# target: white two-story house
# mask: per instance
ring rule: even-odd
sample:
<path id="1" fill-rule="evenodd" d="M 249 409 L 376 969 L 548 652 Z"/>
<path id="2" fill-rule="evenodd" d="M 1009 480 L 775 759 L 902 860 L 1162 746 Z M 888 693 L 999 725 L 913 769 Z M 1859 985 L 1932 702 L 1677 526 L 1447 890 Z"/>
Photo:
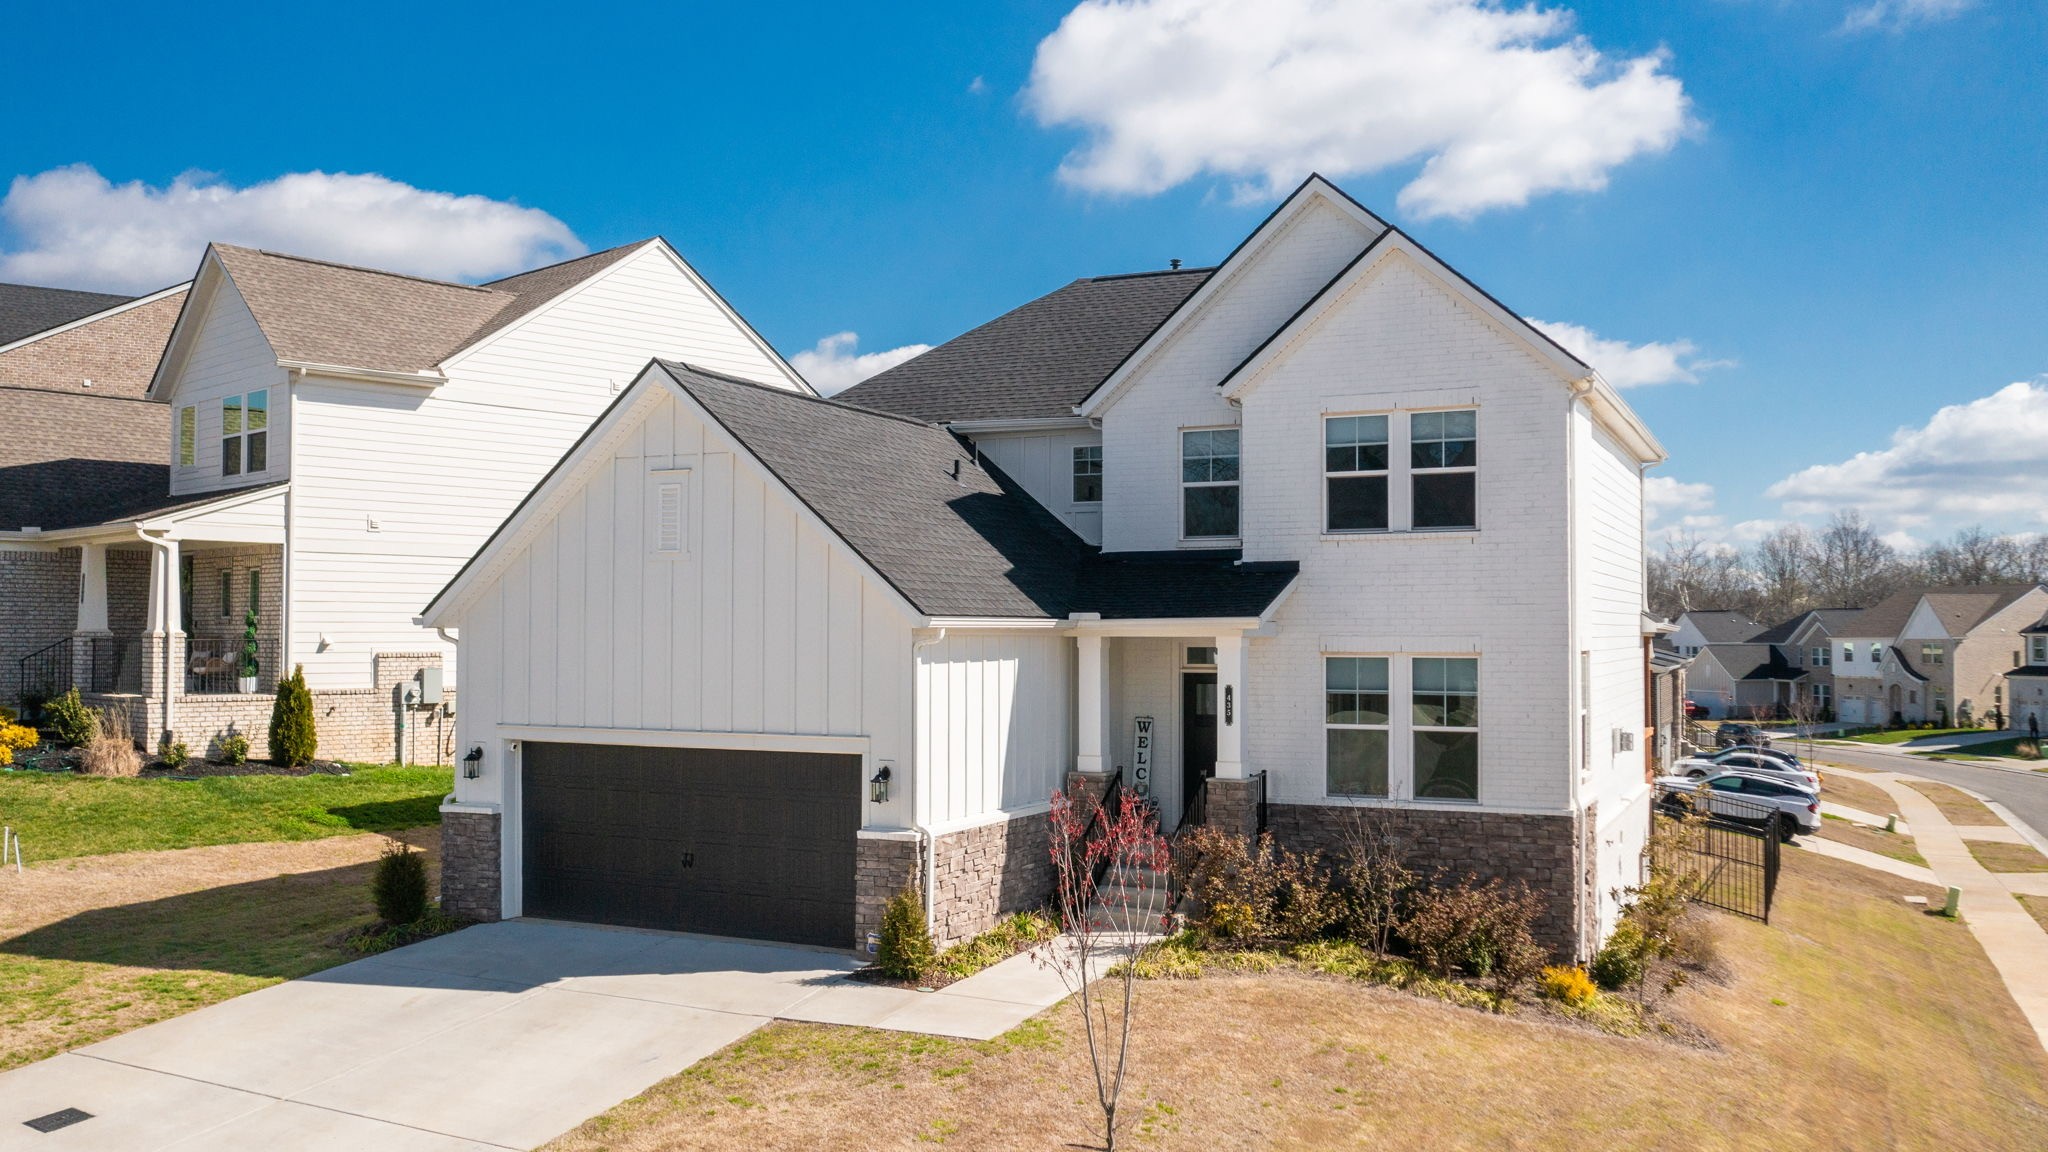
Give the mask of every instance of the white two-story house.
<path id="1" fill-rule="evenodd" d="M 455 284 L 217 243 L 204 256 L 147 384 L 168 481 L 108 500 L 52 495 L 27 522 L 0 533 L 7 548 L 53 553 L 45 599 L 75 605 L 75 618 L 49 622 L 22 674 L 23 690 L 47 693 L 77 686 L 96 704 L 126 706 L 137 737 L 151 747 L 176 739 L 200 755 L 230 731 L 246 734 L 262 757 L 275 681 L 302 665 L 314 694 L 321 755 L 338 759 L 435 759 L 453 736 L 454 643 L 414 622 L 420 604 L 440 587 L 653 355 L 685 357 L 767 386 L 809 393 L 808 386 L 664 240 L 649 239 L 482 285 Z M 241 675 L 245 632 L 254 613 L 258 655 L 254 691 Z"/>
<path id="2" fill-rule="evenodd" d="M 1655 439 L 1600 376 L 1414 241 L 1317 177 L 1308 181 L 1216 268 L 1081 279 L 828 401 L 755 387 L 702 363 L 654 362 L 426 610 L 423 623 L 459 633 L 466 674 L 456 799 L 444 811 L 444 903 L 468 915 L 538 915 L 844 945 L 872 929 L 889 894 L 914 885 L 941 940 L 956 940 L 1048 895 L 1045 809 L 1061 787 L 1135 789 L 1153 798 L 1168 828 L 1205 819 L 1309 848 L 1334 848 L 1357 810 L 1387 811 L 1413 847 L 1418 871 L 1524 880 L 1546 897 L 1543 937 L 1562 954 L 1584 956 L 1605 936 L 1638 872 L 1650 819 L 1644 727 L 1642 470 L 1663 458 Z"/>

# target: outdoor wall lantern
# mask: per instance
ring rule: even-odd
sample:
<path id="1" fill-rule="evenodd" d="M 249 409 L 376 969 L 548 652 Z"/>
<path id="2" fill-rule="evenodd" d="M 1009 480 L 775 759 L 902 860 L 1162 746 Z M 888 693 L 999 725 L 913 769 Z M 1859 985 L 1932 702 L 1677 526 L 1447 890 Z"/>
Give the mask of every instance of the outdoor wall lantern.
<path id="1" fill-rule="evenodd" d="M 463 776 L 468 779 L 478 779 L 481 774 L 481 766 L 484 754 L 483 747 L 475 744 L 463 758 Z"/>
<path id="2" fill-rule="evenodd" d="M 870 798 L 872 803 L 880 804 L 887 802 L 889 793 L 889 782 L 891 778 L 891 766 L 885 761 L 877 772 L 870 779 Z"/>

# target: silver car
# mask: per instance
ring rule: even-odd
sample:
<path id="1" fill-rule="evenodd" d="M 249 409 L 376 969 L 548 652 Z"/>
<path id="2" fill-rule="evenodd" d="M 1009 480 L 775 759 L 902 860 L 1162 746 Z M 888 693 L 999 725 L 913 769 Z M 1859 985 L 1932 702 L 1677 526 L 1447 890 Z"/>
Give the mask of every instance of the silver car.
<path id="1" fill-rule="evenodd" d="M 1699 794 L 1705 794 L 1707 811 L 1720 819 L 1775 827 L 1781 839 L 1790 840 L 1797 832 L 1816 833 L 1821 822 L 1819 793 L 1785 781 L 1749 773 L 1725 771 L 1700 778 L 1685 776 L 1658 777 L 1657 784 L 1666 791 L 1661 803 L 1676 815 L 1687 807 L 1687 793 L 1695 794 L 1690 800 L 1696 811 Z"/>
<path id="2" fill-rule="evenodd" d="M 1794 761 L 1788 764 L 1785 759 L 1765 753 L 1728 751 L 1709 757 L 1682 759 L 1673 766 L 1673 774 L 1698 780 L 1724 772 L 1738 772 L 1777 780 L 1817 792 L 1821 790 L 1821 779 L 1817 772 Z"/>

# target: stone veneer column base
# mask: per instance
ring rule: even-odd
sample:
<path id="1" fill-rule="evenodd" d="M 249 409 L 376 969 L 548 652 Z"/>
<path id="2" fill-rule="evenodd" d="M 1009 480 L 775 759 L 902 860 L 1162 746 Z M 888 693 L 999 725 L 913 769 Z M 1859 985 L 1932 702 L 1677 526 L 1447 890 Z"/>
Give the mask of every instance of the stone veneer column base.
<path id="1" fill-rule="evenodd" d="M 449 805 L 441 808 L 441 910 L 450 916 L 477 921 L 496 921 L 502 918 L 501 813 L 470 805 Z"/>
<path id="2" fill-rule="evenodd" d="M 1206 797 L 1204 811 L 1204 823 L 1230 833 L 1254 837 L 1259 831 L 1258 812 L 1253 781 L 1239 778 L 1211 777 L 1205 783 Z"/>
<path id="3" fill-rule="evenodd" d="M 1537 940 L 1561 958 L 1584 961 L 1591 937 L 1584 929 L 1594 911 L 1588 908 L 1591 860 L 1587 854 L 1578 820 L 1571 816 L 1394 807 L 1362 809 L 1351 807 L 1269 803 L 1268 826 L 1278 844 L 1294 851 L 1318 850 L 1331 857 L 1342 850 L 1347 831 L 1358 818 L 1389 818 L 1405 849 L 1407 865 L 1426 882 L 1455 883 L 1467 877 L 1525 882 L 1546 901 L 1536 927 Z M 1593 814 L 1589 808 L 1582 818 L 1590 825 Z"/>
<path id="4" fill-rule="evenodd" d="M 991 929 L 1003 915 L 1045 907 L 1051 901 L 1056 878 L 1050 854 L 1050 831 L 1047 815 L 1032 813 L 937 837 L 935 847 L 933 937 L 942 949 Z"/>
<path id="5" fill-rule="evenodd" d="M 865 953 L 867 935 L 880 929 L 883 913 L 889 900 L 904 889 L 920 890 L 921 847 L 915 833 L 895 834 L 861 835 L 856 842 L 856 919 L 853 946 L 857 952 Z"/>

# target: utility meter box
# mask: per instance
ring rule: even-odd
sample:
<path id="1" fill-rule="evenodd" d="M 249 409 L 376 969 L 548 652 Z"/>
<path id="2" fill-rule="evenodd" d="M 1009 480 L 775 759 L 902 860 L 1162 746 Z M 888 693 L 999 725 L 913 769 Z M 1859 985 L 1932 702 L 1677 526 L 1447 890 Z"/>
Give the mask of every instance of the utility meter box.
<path id="1" fill-rule="evenodd" d="M 422 705 L 439 705 L 443 700 L 443 669 L 439 667 L 425 667 L 417 670 L 416 677 L 419 687 L 418 702 Z"/>

